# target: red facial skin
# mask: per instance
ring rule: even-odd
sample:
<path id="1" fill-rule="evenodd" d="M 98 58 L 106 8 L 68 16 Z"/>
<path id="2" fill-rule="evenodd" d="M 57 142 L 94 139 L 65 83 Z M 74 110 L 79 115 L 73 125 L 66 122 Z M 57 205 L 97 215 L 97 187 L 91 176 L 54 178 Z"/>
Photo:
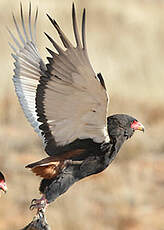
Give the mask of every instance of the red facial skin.
<path id="1" fill-rule="evenodd" d="M 6 194 L 7 190 L 7 186 L 5 181 L 4 180 L 0 180 L 0 190 L 4 191 Z"/>
<path id="2" fill-rule="evenodd" d="M 131 123 L 131 128 L 135 130 L 139 130 L 144 132 L 144 126 L 139 122 L 135 120 L 136 121 L 133 121 L 132 125 Z"/>

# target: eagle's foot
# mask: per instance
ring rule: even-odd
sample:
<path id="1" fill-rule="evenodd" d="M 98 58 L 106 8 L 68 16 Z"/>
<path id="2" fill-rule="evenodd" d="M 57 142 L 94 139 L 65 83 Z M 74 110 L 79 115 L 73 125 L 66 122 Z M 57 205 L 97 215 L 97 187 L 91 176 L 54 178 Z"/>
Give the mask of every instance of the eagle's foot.
<path id="1" fill-rule="evenodd" d="M 40 211 L 45 212 L 45 210 L 47 206 L 48 205 L 47 200 L 44 195 L 39 199 L 34 199 L 31 201 L 30 210 L 32 210 L 37 209 L 37 213 L 38 213 L 42 212 Z"/>

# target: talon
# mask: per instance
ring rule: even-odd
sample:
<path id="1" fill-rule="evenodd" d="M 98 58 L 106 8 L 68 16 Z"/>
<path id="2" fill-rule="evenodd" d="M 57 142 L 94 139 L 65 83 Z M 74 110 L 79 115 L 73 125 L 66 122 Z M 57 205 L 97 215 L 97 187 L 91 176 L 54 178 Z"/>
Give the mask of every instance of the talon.
<path id="1" fill-rule="evenodd" d="M 35 209 L 35 205 L 31 204 L 33 205 L 30 205 L 29 209 L 31 210 L 31 211 Z"/>
<path id="2" fill-rule="evenodd" d="M 46 196 L 43 196 L 39 199 L 33 199 L 31 202 L 31 204 L 29 208 L 31 210 L 37 209 L 37 214 L 41 213 L 42 211 L 42 215 L 44 213 L 47 205 L 47 201 L 45 197 Z"/>
<path id="3" fill-rule="evenodd" d="M 36 203 L 36 199 L 34 199 L 31 201 L 31 205 L 35 203 Z"/>

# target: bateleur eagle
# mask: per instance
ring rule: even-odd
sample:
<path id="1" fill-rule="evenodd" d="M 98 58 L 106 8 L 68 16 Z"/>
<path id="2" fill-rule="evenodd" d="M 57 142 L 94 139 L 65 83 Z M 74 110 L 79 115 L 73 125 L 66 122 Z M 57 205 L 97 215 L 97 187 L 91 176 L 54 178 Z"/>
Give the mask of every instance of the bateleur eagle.
<path id="1" fill-rule="evenodd" d="M 7 191 L 7 185 L 5 179 L 5 178 L 2 172 L 0 172 L 0 190 L 1 190 L 6 193 Z"/>
<path id="2" fill-rule="evenodd" d="M 51 230 L 51 229 L 47 222 L 45 215 L 45 213 L 41 210 L 42 211 L 38 212 L 38 214 L 34 216 L 33 220 L 26 226 L 22 229 L 20 230 Z"/>
<path id="3" fill-rule="evenodd" d="M 80 36 L 77 24 L 74 3 L 72 7 L 72 13 L 73 29 L 76 45 L 72 44 L 54 19 L 47 15 L 50 21 L 56 30 L 63 44 L 64 48 L 58 45 L 55 40 L 46 33 L 45 34 L 54 47 L 55 51 L 47 49 L 51 56 L 47 58 L 49 63 L 45 64 L 39 54 L 36 43 L 36 26 L 38 11 L 37 9 L 33 20 L 32 20 L 30 3 L 28 23 L 26 27 L 21 4 L 21 15 L 22 33 L 13 14 L 13 19 L 17 32 L 18 40 L 9 29 L 9 32 L 15 45 L 9 43 L 13 51 L 12 55 L 15 60 L 14 64 L 15 66 L 13 79 L 15 90 L 22 108 L 27 119 L 41 138 L 46 152 L 50 156 L 42 160 L 25 166 L 33 171 L 37 175 L 43 177 L 40 186 L 40 190 L 43 195 L 41 199 L 34 199 L 31 205 L 31 209 L 36 208 L 39 210 L 43 210 L 47 204 L 54 200 L 68 189 L 75 182 L 87 176 L 98 173 L 105 169 L 115 157 L 125 140 L 131 137 L 135 130 L 144 130 L 143 125 L 134 118 L 125 114 L 118 114 L 107 117 L 107 113 L 109 100 L 104 80 L 100 72 L 98 75 L 94 71 L 90 63 L 87 50 L 85 30 L 85 9 L 83 10 L 82 23 L 82 35 Z"/>

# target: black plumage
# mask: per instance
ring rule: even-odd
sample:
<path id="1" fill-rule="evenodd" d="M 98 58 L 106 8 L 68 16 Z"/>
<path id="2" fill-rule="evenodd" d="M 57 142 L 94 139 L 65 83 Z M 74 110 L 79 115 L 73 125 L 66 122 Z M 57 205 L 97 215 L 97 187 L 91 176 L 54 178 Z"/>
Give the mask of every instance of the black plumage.
<path id="1" fill-rule="evenodd" d="M 47 202 L 50 203 L 56 199 L 56 198 L 64 193 L 76 182 L 82 179 L 91 175 L 99 173 L 106 169 L 116 156 L 124 142 L 128 139 L 133 135 L 134 131 L 130 126 L 136 119 L 130 116 L 123 114 L 118 114 L 108 117 L 108 131 L 111 141 L 104 147 L 102 143 L 102 149 L 99 153 L 95 154 L 95 152 L 81 161 L 75 161 L 70 162 L 64 170 L 54 178 L 48 179 L 42 179 L 39 189 L 41 193 L 45 195 Z"/>

